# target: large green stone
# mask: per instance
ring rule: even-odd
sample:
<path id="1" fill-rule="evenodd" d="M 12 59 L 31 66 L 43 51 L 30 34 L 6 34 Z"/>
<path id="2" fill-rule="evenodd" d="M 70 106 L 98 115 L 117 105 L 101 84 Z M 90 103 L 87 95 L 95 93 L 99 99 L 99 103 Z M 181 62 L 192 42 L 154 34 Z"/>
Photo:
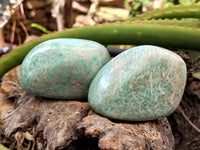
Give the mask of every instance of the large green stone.
<path id="1" fill-rule="evenodd" d="M 178 106 L 182 98 L 185 86 L 186 80 L 186 66 L 184 62 L 181 57 L 174 53 L 165 49 L 159 47 L 146 45 L 148 46 L 141 46 L 130 49 L 122 53 L 113 59 L 104 66 L 98 73 L 92 82 L 89 90 L 89 94 L 88 99 L 91 106 L 96 112 L 104 116 L 115 119 L 131 121 L 140 121 L 153 120 L 158 118 L 164 116 L 170 115 Z"/>
<path id="2" fill-rule="evenodd" d="M 38 45 L 34 48 L 31 51 L 26 57 L 23 62 L 20 71 L 20 76 L 19 78 L 20 84 L 26 91 L 39 96 L 47 97 L 51 98 L 68 99 L 82 99 L 87 98 L 89 86 L 92 80 L 105 63 L 107 63 L 110 59 L 109 53 L 105 47 L 98 43 L 91 41 L 86 40 L 70 39 L 54 39 L 42 43 Z"/>

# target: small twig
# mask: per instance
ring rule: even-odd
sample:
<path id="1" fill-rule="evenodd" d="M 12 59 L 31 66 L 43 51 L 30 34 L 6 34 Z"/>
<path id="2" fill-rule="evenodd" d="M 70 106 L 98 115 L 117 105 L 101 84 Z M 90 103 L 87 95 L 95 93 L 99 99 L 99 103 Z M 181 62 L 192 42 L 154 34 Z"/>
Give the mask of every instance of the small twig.
<path id="1" fill-rule="evenodd" d="M 37 137 L 36 127 L 34 125 L 32 130 L 34 139 L 33 141 L 32 150 L 34 150 L 34 149 L 36 145 L 36 135 Z"/>
<path id="2" fill-rule="evenodd" d="M 20 4 L 20 9 L 21 15 L 22 15 L 25 20 L 26 18 L 24 11 L 23 3 Z"/>
<path id="3" fill-rule="evenodd" d="M 52 16 L 56 18 L 56 20 L 58 31 L 62 31 L 64 28 L 64 8 L 66 1 L 64 0 L 53 0 L 53 4 L 51 5 L 53 5 L 52 10 Z"/>
<path id="4" fill-rule="evenodd" d="M 29 36 L 29 34 L 24 24 L 20 21 L 21 22 L 19 22 L 26 35 L 27 38 Z"/>
<path id="5" fill-rule="evenodd" d="M 0 40 L 1 38 L 0 43 L 0 48 L 4 47 L 4 37 L 3 28 L 0 28 Z"/>
<path id="6" fill-rule="evenodd" d="M 19 33 L 17 33 L 18 41 L 20 46 L 22 43 L 22 41 Z"/>
<path id="7" fill-rule="evenodd" d="M 191 121 L 186 115 L 182 109 L 180 105 L 178 108 L 178 109 L 181 113 L 183 116 L 188 122 L 196 131 L 200 133 L 200 129 L 193 123 Z"/>
<path id="8" fill-rule="evenodd" d="M 96 11 L 97 11 L 97 7 L 99 6 L 99 0 L 92 0 L 92 3 L 90 7 L 87 15 L 92 18 L 93 18 Z"/>
<path id="9" fill-rule="evenodd" d="M 0 85 L 5 84 L 11 84 L 17 87 L 20 87 L 18 84 L 12 81 L 4 81 L 0 83 Z"/>
<path id="10" fill-rule="evenodd" d="M 97 10 L 98 5 L 99 7 L 99 0 L 91 0 L 92 4 L 91 4 L 87 14 L 87 16 L 89 19 L 89 24 L 94 25 L 96 24 L 93 18 L 94 18 L 95 13 Z"/>
<path id="11" fill-rule="evenodd" d="M 14 21 L 12 27 L 11 40 L 10 38 L 11 43 L 14 43 L 14 39 L 16 26 L 16 21 Z"/>

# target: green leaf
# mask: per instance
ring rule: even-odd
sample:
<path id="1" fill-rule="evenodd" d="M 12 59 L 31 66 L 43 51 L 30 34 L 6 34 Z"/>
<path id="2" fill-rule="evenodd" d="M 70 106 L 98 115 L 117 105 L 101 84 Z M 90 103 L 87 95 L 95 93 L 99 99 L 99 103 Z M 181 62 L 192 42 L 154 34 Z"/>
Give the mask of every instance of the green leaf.
<path id="1" fill-rule="evenodd" d="M 38 29 L 47 34 L 51 33 L 52 32 L 48 30 L 44 27 L 36 23 L 31 23 L 31 27 L 37 28 Z"/>
<path id="2" fill-rule="evenodd" d="M 134 10 L 136 10 L 142 5 L 140 3 L 136 3 L 134 6 Z"/>
<path id="3" fill-rule="evenodd" d="M 197 0 L 179 0 L 179 3 L 182 4 L 186 5 L 189 4 L 193 3 Z"/>
<path id="4" fill-rule="evenodd" d="M 198 72 L 194 72 L 192 73 L 193 77 L 200 80 L 200 71 L 196 71 Z"/>
<path id="5" fill-rule="evenodd" d="M 196 60 L 200 55 L 200 51 L 190 50 L 181 50 L 179 51 L 187 52 L 188 55 L 193 62 L 197 61 Z"/>

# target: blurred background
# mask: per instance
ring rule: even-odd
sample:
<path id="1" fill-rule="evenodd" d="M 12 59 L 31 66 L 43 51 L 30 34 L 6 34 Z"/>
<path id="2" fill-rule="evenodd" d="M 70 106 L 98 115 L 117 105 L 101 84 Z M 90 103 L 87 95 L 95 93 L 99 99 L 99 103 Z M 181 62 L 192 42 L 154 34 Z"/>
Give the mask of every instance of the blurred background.
<path id="1" fill-rule="evenodd" d="M 119 20 L 123 20 L 141 13 L 159 8 L 166 7 L 170 5 L 184 4 L 195 3 L 200 3 L 200 0 L 0 0 L 0 48 L 5 50 L 7 49 L 3 47 L 8 47 L 18 45 L 42 35 L 50 33 L 54 31 L 59 31 L 63 30 L 67 28 L 80 27 L 87 25 L 94 25 L 98 23 L 109 22 L 114 22 Z"/>

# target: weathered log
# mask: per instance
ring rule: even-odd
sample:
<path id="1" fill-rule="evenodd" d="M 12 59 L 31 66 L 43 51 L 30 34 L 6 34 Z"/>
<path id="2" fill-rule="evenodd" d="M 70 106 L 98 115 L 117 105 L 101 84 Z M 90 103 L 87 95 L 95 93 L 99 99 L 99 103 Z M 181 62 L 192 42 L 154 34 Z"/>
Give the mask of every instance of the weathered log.
<path id="1" fill-rule="evenodd" d="M 37 97 L 29 94 L 26 94 L 19 100 L 14 110 L 8 113 L 5 117 L 5 135 L 8 137 L 19 132 L 25 132 L 32 127 L 36 127 L 36 132 L 38 136 L 40 135 L 44 136 L 42 138 L 46 140 L 46 144 L 45 146 L 47 150 L 62 149 L 60 148 L 69 147 L 72 142 L 78 140 L 83 137 L 87 139 L 86 137 L 89 136 L 100 141 L 98 145 L 100 149 L 115 149 L 119 150 L 124 149 L 134 149 L 138 148 L 143 149 L 172 149 L 174 143 L 174 139 L 168 122 L 166 118 L 161 118 L 161 119 L 149 122 L 122 122 L 110 120 L 104 117 L 102 117 L 94 113 L 88 115 L 88 112 L 92 110 L 87 102 L 70 101 L 49 99 Z"/>
<path id="2" fill-rule="evenodd" d="M 41 131 L 43 132 L 43 136 L 47 141 L 47 149 L 51 149 L 62 148 L 68 146 L 72 141 L 77 139 L 78 135 L 75 129 L 75 125 L 82 120 L 83 117 L 85 117 L 90 109 L 90 107 L 87 102 L 66 101 L 62 101 L 47 99 L 38 98 L 34 96 L 30 95 L 26 95 L 20 99 L 18 103 L 16 108 L 5 116 L 5 135 L 8 137 L 14 132 L 18 129 L 21 129 L 25 130 L 33 124 L 36 123 L 36 129 L 38 132 Z"/>
<path id="3" fill-rule="evenodd" d="M 124 150 L 124 149 L 128 150 L 143 149 L 141 150 L 152 149 L 166 149 L 168 150 L 173 149 L 174 140 L 173 136 L 171 132 L 171 128 L 166 118 L 161 118 L 157 120 L 153 121 L 143 122 L 126 122 L 122 123 L 114 121 L 110 121 L 110 120 L 104 117 L 102 117 L 96 114 L 93 114 L 88 116 L 84 118 L 82 122 L 78 124 L 78 128 L 79 132 L 83 133 L 87 136 L 94 138 L 96 138 L 100 141 L 98 145 L 100 149 L 111 150 L 115 149 L 120 150 Z"/>

